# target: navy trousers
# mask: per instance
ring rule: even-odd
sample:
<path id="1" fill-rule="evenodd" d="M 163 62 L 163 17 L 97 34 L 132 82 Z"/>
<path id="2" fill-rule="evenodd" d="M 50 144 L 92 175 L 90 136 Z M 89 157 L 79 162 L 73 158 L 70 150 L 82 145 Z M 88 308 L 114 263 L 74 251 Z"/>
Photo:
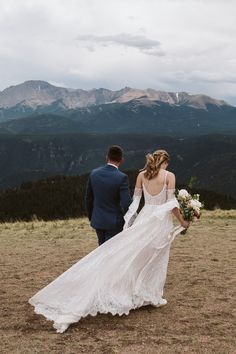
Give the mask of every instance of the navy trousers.
<path id="1" fill-rule="evenodd" d="M 99 246 L 117 234 L 123 230 L 123 226 L 121 226 L 118 228 L 109 230 L 97 229 L 96 230 L 97 235 L 98 239 L 98 242 Z"/>

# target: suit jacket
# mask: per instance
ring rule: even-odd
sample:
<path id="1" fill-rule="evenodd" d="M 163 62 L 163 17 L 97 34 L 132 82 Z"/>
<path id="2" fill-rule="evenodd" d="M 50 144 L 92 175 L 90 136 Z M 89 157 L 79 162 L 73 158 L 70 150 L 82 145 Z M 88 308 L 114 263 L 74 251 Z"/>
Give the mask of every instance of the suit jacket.
<path id="1" fill-rule="evenodd" d="M 124 221 L 123 217 L 132 201 L 130 195 L 127 175 L 123 173 L 113 166 L 107 164 L 107 165 L 96 169 L 91 172 L 87 185 L 86 194 L 86 205 L 89 219 L 93 228 L 98 229 L 110 230 L 111 229 L 122 228 Z"/>

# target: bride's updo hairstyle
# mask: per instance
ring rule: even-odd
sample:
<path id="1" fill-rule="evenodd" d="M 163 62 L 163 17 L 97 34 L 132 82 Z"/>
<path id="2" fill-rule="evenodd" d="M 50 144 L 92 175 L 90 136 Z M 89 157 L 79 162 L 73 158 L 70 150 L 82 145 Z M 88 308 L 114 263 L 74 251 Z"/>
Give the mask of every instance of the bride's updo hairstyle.
<path id="1" fill-rule="evenodd" d="M 153 153 L 154 154 L 148 153 L 150 154 L 146 155 L 146 162 L 145 166 L 143 170 L 145 170 L 144 176 L 149 180 L 156 177 L 158 174 L 161 167 L 162 163 L 166 162 L 168 163 L 170 159 L 170 157 L 168 153 L 164 150 L 158 150 Z"/>

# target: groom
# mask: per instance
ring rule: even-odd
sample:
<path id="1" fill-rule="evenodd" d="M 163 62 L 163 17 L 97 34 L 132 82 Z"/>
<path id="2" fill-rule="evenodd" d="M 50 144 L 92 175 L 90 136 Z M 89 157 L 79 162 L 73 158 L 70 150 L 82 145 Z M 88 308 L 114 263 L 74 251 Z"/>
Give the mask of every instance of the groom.
<path id="1" fill-rule="evenodd" d="M 100 245 L 122 231 L 124 223 L 123 217 L 132 201 L 130 195 L 127 175 L 118 170 L 120 165 L 124 160 L 122 147 L 116 146 L 111 146 L 108 151 L 106 159 L 108 163 L 104 166 L 96 169 L 91 172 L 87 185 L 86 196 L 86 204 L 88 215 L 91 225 L 96 231 L 99 245 Z"/>

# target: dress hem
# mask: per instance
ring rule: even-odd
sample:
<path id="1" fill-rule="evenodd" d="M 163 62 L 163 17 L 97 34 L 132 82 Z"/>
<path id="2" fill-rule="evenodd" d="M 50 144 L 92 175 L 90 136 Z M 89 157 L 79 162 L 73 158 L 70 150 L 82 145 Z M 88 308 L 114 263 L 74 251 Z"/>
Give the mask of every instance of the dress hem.
<path id="1" fill-rule="evenodd" d="M 167 301 L 161 297 L 157 301 L 157 299 L 150 300 L 150 298 L 144 298 L 140 301 L 133 304 L 133 307 L 129 307 L 125 310 L 119 310 L 118 307 L 105 310 L 101 308 L 99 308 L 91 312 L 89 311 L 83 314 L 63 313 L 62 312 L 58 313 L 58 309 L 54 307 L 46 306 L 42 303 L 37 303 L 31 299 L 27 302 L 34 307 L 34 312 L 39 315 L 43 315 L 48 321 L 54 321 L 53 327 L 57 330 L 57 333 L 63 333 L 71 324 L 79 322 L 81 318 L 85 318 L 89 315 L 93 317 L 97 316 L 97 314 L 112 314 L 113 316 L 118 315 L 120 316 L 125 315 L 129 315 L 130 311 L 137 309 L 141 307 L 150 305 L 156 307 L 160 307 L 166 305 Z"/>

